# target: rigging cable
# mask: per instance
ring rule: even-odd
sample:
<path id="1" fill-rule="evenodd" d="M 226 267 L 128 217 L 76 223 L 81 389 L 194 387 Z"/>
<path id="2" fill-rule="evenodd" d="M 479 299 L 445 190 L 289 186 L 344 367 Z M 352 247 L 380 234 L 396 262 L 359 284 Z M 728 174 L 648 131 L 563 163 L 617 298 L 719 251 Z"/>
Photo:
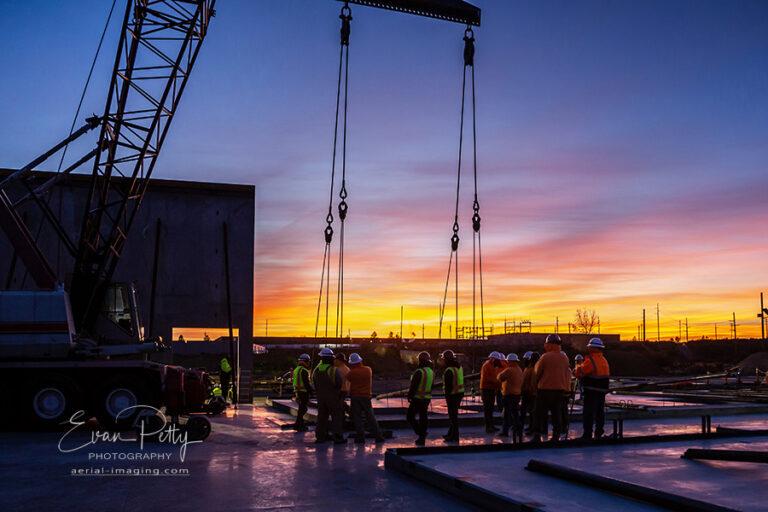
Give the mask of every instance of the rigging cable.
<path id="1" fill-rule="evenodd" d="M 315 338 L 317 339 L 319 331 L 323 295 L 325 291 L 325 325 L 324 336 L 328 338 L 330 290 L 330 277 L 332 253 L 333 229 L 333 197 L 335 181 L 338 142 L 339 124 L 339 118 L 341 103 L 342 75 L 346 75 L 349 66 L 344 66 L 346 56 L 345 47 L 348 51 L 351 15 L 351 10 L 346 2 L 339 16 L 342 21 L 340 36 L 341 40 L 340 45 L 334 130 L 329 198 L 324 233 L 325 245 L 317 308 L 315 331 Z M 343 168 L 342 185 L 340 196 L 342 200 L 338 207 L 340 218 L 342 222 L 341 231 L 342 245 L 343 243 L 343 230 L 347 207 L 344 200 L 347 194 L 345 186 L 346 140 L 346 93 L 347 81 L 345 76 L 344 80 L 345 92 L 344 115 Z M 340 272 L 342 268 L 343 248 L 340 248 Z M 338 325 L 339 307 L 337 302 L 337 335 L 338 333 Z M 339 274 L 339 284 L 343 283 Z"/>
<path id="2" fill-rule="evenodd" d="M 460 196 L 461 172 L 463 148 L 464 122 L 467 79 L 467 68 L 470 68 L 470 79 L 472 91 L 472 99 L 473 171 L 474 190 L 472 223 L 473 231 L 473 246 L 472 269 L 473 280 L 472 289 L 472 338 L 478 338 L 478 331 L 476 322 L 477 304 L 477 284 L 479 279 L 480 302 L 481 338 L 485 337 L 483 283 L 482 270 L 482 251 L 481 247 L 479 205 L 477 181 L 477 165 L 476 108 L 474 65 L 475 42 L 473 30 L 471 26 L 465 30 L 463 39 L 464 43 L 464 63 L 462 81 L 462 93 L 460 119 L 460 127 L 455 208 L 454 213 L 453 234 L 451 238 L 451 250 L 444 290 L 443 298 L 439 308 L 439 338 L 442 338 L 442 326 L 447 305 L 448 290 L 452 272 L 454 279 L 455 323 L 455 338 L 459 339 L 459 285 L 458 265 L 459 227 L 458 216 Z"/>
<path id="3" fill-rule="evenodd" d="M 348 94 L 349 59 L 349 38 L 351 30 L 351 10 L 346 3 L 339 16 L 342 21 L 341 36 L 341 44 L 344 51 L 344 96 L 342 138 L 342 169 L 341 184 L 339 194 L 340 201 L 338 205 L 338 213 L 340 221 L 339 253 L 338 268 L 337 297 L 336 338 L 343 337 L 344 293 L 344 246 L 345 222 L 348 211 L 346 181 L 347 132 Z"/>

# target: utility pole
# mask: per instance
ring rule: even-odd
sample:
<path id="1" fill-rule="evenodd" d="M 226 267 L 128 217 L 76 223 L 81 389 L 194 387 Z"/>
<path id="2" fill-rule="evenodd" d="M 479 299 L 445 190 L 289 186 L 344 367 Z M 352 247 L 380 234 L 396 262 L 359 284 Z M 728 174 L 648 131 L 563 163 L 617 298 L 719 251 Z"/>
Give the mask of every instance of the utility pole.
<path id="1" fill-rule="evenodd" d="M 736 312 L 732 312 L 733 330 L 733 339 L 736 340 L 737 338 L 737 327 L 735 313 Z"/>
<path id="2" fill-rule="evenodd" d="M 642 341 L 647 341 L 646 334 L 646 310 L 647 309 L 643 308 L 642 321 Z"/>
<path id="3" fill-rule="evenodd" d="M 425 325 L 423 322 L 422 327 L 422 339 L 425 339 Z"/>
<path id="4" fill-rule="evenodd" d="M 400 326 L 400 336 L 401 342 L 403 339 L 403 313 L 404 307 L 405 306 L 401 305 Z"/>
<path id="5" fill-rule="evenodd" d="M 658 302 L 656 307 L 657 325 L 657 341 L 660 341 L 660 317 L 659 304 Z"/>
<path id="6" fill-rule="evenodd" d="M 714 324 L 715 332 L 715 340 L 719 339 L 718 338 L 717 331 L 717 323 Z"/>
<path id="7" fill-rule="evenodd" d="M 269 323 L 268 325 L 269 320 L 267 318 L 265 321 L 265 337 L 268 337 L 268 329 Z"/>
<path id="8" fill-rule="evenodd" d="M 558 334 L 559 332 L 559 318 L 560 317 L 556 316 L 555 329 L 555 333 Z"/>
<path id="9" fill-rule="evenodd" d="M 687 343 L 689 340 L 689 327 L 688 320 L 687 316 L 685 320 L 686 332 L 686 336 L 685 338 Z"/>
<path id="10" fill-rule="evenodd" d="M 597 321 L 598 333 L 598 337 L 601 333 L 601 325 L 599 315 Z"/>
<path id="11" fill-rule="evenodd" d="M 765 318 L 767 313 L 768 315 L 768 311 L 764 306 L 763 296 L 763 292 L 760 292 L 760 312 L 757 316 L 760 318 L 761 326 L 761 338 L 763 342 L 766 338 L 765 333 Z"/>

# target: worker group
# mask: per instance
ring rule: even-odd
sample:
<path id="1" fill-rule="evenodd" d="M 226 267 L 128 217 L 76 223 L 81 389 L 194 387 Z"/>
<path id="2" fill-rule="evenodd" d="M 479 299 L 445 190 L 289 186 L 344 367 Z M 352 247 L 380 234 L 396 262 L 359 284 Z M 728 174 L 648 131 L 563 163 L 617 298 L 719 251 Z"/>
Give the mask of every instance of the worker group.
<path id="1" fill-rule="evenodd" d="M 480 369 L 480 389 L 486 433 L 508 438 L 513 442 L 522 442 L 524 434 L 530 435 L 533 442 L 548 440 L 554 442 L 568 436 L 570 415 L 578 393 L 582 402 L 582 439 L 597 439 L 604 435 L 604 418 L 605 397 L 609 390 L 610 369 L 604 354 L 605 346 L 600 338 L 593 338 L 588 342 L 586 355 L 577 354 L 572 365 L 557 334 L 551 334 L 546 338 L 543 355 L 531 350 L 520 357 L 513 352 L 505 356 L 497 351 L 492 351 Z M 343 435 L 344 417 L 350 415 L 355 431 L 354 443 L 366 443 L 366 430 L 377 443 L 384 442 L 385 437 L 376 420 L 372 403 L 372 369 L 364 364 L 361 356 L 354 352 L 348 359 L 324 347 L 319 354 L 321 362 L 312 370 L 310 356 L 302 353 L 293 372 L 294 400 L 298 403 L 297 419 L 293 427 L 298 431 L 307 431 L 305 419 L 311 394 L 315 394 L 317 401 L 316 443 L 344 444 L 348 441 Z M 409 403 L 406 418 L 417 437 L 415 445 L 425 446 L 429 428 L 428 414 L 437 370 L 441 371 L 443 392 L 449 420 L 448 432 L 442 438 L 447 443 L 460 441 L 459 410 L 465 394 L 464 370 L 453 350 L 445 350 L 435 365 L 428 352 L 421 352 L 417 359 L 418 366 L 411 376 L 407 397 Z M 502 410 L 501 430 L 496 425 L 496 410 Z"/>

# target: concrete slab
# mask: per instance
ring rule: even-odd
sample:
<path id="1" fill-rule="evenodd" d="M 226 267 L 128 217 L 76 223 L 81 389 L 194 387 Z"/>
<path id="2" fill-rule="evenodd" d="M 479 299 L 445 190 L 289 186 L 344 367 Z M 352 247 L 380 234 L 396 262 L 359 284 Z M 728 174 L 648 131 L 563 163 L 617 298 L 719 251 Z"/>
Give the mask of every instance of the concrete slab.
<path id="1" fill-rule="evenodd" d="M 569 511 L 618 510 L 657 510 L 651 506 L 524 470 L 529 460 L 536 459 L 584 470 L 731 508 L 747 511 L 765 510 L 765 504 L 768 499 L 768 470 L 764 466 L 747 463 L 705 461 L 691 461 L 679 458 L 686 449 L 692 447 L 732 449 L 768 450 L 768 438 L 741 438 L 743 439 L 616 446 L 473 453 L 404 456 L 405 460 L 421 464 L 433 470 L 479 486 L 490 491 L 544 510 L 561 510 L 566 502 Z"/>

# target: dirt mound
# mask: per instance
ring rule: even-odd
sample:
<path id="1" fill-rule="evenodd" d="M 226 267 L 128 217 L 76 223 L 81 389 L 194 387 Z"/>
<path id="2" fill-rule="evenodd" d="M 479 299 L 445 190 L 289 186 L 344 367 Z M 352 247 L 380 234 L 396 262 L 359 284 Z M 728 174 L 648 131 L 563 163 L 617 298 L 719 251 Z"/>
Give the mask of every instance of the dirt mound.
<path id="1" fill-rule="evenodd" d="M 742 374 L 753 374 L 757 368 L 763 371 L 768 370 L 768 352 L 763 351 L 761 352 L 757 352 L 750 355 L 741 361 L 738 365 L 741 370 Z"/>

